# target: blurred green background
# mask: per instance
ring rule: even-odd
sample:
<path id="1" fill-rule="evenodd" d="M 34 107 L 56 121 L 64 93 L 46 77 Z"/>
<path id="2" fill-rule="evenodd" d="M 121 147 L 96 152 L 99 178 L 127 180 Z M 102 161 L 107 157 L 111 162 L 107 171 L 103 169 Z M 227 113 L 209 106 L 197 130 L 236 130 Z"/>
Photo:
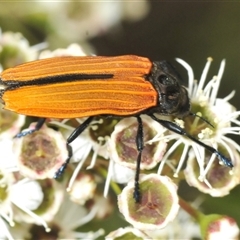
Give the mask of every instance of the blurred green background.
<path id="1" fill-rule="evenodd" d="M 240 41 L 240 1 L 215 1 L 211 2 L 205 1 L 149 1 L 145 8 L 145 16 L 136 21 L 129 18 L 123 18 L 119 21 L 113 19 L 109 20 L 118 22 L 110 27 L 102 28 L 98 33 L 94 34 L 92 29 L 97 26 L 98 22 L 81 27 L 81 23 L 91 14 L 88 4 L 97 4 L 92 2 L 68 1 L 60 9 L 59 2 L 45 2 L 44 6 L 38 2 L 0 2 L 0 26 L 3 32 L 7 31 L 20 32 L 29 40 L 31 45 L 44 41 L 49 42 L 49 49 L 55 49 L 59 47 L 64 48 L 73 42 L 86 44 L 86 39 L 97 55 L 112 55 L 135 54 L 148 57 L 152 60 L 159 60 L 166 59 L 174 63 L 183 77 L 187 77 L 185 70 L 173 60 L 177 57 L 182 58 L 190 64 L 194 70 L 195 78 L 199 79 L 207 58 L 211 56 L 214 60 L 207 79 L 218 73 L 220 62 L 224 57 L 226 61 L 226 67 L 220 88 L 219 97 L 226 97 L 232 90 L 236 90 L 236 94 L 230 102 L 238 109 L 240 109 Z M 240 212 L 239 208 L 240 188 L 235 188 L 229 196 L 221 199 L 211 198 L 204 204 L 206 212 L 228 214 L 238 220 L 240 226 Z M 186 186 L 179 192 L 188 200 L 193 200 L 193 190 Z M 102 9 L 96 7 L 93 13 L 97 17 Z M 132 2 L 132 7 L 138 14 L 137 2 Z M 66 22 L 75 19 L 70 26 Z M 240 136 L 236 140 L 240 145 Z M 115 11 L 109 7 L 109 11 Z"/>

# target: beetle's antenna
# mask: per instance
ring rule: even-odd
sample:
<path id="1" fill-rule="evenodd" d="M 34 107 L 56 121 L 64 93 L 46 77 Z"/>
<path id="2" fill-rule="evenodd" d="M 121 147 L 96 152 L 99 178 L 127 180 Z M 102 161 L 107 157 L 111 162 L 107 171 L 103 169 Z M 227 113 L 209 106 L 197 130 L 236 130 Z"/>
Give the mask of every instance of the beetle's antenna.
<path id="1" fill-rule="evenodd" d="M 204 118 L 200 116 L 195 113 L 190 112 L 189 114 L 190 116 L 194 116 L 199 118 L 203 121 L 208 124 L 213 128 L 214 128 L 214 127 L 209 121 Z"/>

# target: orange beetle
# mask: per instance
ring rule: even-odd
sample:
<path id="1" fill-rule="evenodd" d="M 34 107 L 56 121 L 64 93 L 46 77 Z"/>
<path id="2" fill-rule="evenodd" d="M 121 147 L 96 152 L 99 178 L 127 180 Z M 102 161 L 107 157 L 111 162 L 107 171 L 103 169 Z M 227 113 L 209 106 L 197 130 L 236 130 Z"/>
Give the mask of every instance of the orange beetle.
<path id="1" fill-rule="evenodd" d="M 17 66 L 3 71 L 0 76 L 0 84 L 4 87 L 0 92 L 0 96 L 4 104 L 4 108 L 25 115 L 40 117 L 35 129 L 20 133 L 16 137 L 20 137 L 33 132 L 41 128 L 46 118 L 73 118 L 88 117 L 67 139 L 68 158 L 55 175 L 55 177 L 59 177 L 63 172 L 70 160 L 72 155 L 72 150 L 70 143 L 80 135 L 84 131 L 95 116 L 100 115 L 108 115 L 124 117 L 129 116 L 136 116 L 138 123 L 138 128 L 136 140 L 136 144 L 138 151 L 134 196 L 136 202 L 140 202 L 139 176 L 142 151 L 144 147 L 143 138 L 143 127 L 140 115 L 146 114 L 169 130 L 189 138 L 213 153 L 226 165 L 232 168 L 233 166 L 232 162 L 215 149 L 199 141 L 173 122 L 157 118 L 154 114 L 169 115 L 181 118 L 188 115 L 194 115 L 190 111 L 190 101 L 188 97 L 187 90 L 179 83 L 179 75 L 171 65 L 165 61 L 157 62 L 152 62 L 147 58 L 131 55 L 111 57 L 94 56 L 74 57 L 58 57 L 34 61 Z"/>

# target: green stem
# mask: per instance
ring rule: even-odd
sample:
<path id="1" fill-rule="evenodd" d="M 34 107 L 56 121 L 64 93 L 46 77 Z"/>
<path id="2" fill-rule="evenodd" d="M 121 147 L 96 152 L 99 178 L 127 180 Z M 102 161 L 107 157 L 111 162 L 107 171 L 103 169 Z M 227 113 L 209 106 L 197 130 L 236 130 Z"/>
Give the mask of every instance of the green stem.
<path id="1" fill-rule="evenodd" d="M 187 202 L 181 198 L 179 196 L 179 205 L 190 215 L 198 222 L 200 223 L 201 220 L 204 216 L 204 214 L 196 209 L 196 208 L 193 207 Z"/>
<path id="2" fill-rule="evenodd" d="M 116 194 L 117 195 L 119 195 L 120 194 L 122 190 L 117 183 L 116 183 L 112 181 L 110 181 L 110 185 L 113 190 Z M 98 167 L 98 173 L 99 171 L 101 175 L 106 179 L 107 175 L 108 174 L 106 169 L 102 167 Z"/>

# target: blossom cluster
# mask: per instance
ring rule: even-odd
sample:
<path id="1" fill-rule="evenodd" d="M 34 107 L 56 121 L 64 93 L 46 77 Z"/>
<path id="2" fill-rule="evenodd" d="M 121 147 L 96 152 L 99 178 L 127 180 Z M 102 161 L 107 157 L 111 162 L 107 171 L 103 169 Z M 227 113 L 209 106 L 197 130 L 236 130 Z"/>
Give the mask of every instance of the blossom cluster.
<path id="1" fill-rule="evenodd" d="M 209 57 L 200 80 L 196 81 L 191 67 L 181 59 L 176 60 L 186 68 L 188 75 L 188 91 L 191 102 L 191 111 L 198 116 L 188 116 L 183 119 L 173 119 L 168 115 L 168 119 L 186 130 L 191 136 L 216 149 L 231 159 L 234 167 L 230 169 L 223 165 L 216 156 L 186 137 L 171 132 L 147 116 L 142 115 L 144 138 L 144 146 L 140 166 L 141 172 L 139 180 L 141 195 L 141 203 L 136 203 L 133 197 L 135 172 L 138 153 L 136 146 L 136 138 L 138 126 L 136 117 L 120 118 L 96 116 L 86 130 L 72 143 L 73 155 L 71 162 L 60 180 L 53 179 L 54 174 L 68 158 L 66 139 L 85 119 L 49 119 L 40 130 L 21 138 L 14 138 L 19 132 L 34 128 L 36 124 L 32 119 L 4 109 L 4 102 L 2 105 L 0 123 L 0 172 L 1 189 L 0 218 L 0 239 L 32 238 L 45 239 L 45 238 L 94 239 L 104 236 L 107 240 L 119 238 L 126 239 L 136 238 L 143 239 L 189 239 L 202 236 L 207 239 L 216 239 L 220 236 L 225 236 L 225 239 L 237 239 L 239 232 L 237 224 L 232 217 L 214 214 L 204 215 L 196 204 L 189 204 L 179 197 L 177 190 L 180 182 L 185 179 L 187 183 L 202 192 L 215 197 L 225 196 L 239 183 L 240 173 L 240 147 L 228 134 L 238 135 L 240 130 L 239 112 L 229 103 L 235 92 L 222 99 L 216 98 L 225 66 L 225 60 L 221 62 L 219 73 L 206 83 L 207 74 L 212 61 Z M 5 51 L 6 58 L 0 60 L 2 70 L 28 61 L 53 57 L 86 55 L 84 49 L 77 44 L 71 44 L 67 49 L 58 49 L 54 51 L 44 50 L 46 44 L 41 44 L 31 47 L 26 39 L 19 33 L 1 33 L 0 38 L 0 55 Z M 107 219 L 112 217 L 117 224 L 123 225 L 116 212 L 116 205 L 126 221 L 126 228 L 107 228 Z M 10 58 L 7 54 L 10 48 L 15 50 L 16 55 Z M 4 85 L 0 85 L 0 93 L 4 91 Z"/>

